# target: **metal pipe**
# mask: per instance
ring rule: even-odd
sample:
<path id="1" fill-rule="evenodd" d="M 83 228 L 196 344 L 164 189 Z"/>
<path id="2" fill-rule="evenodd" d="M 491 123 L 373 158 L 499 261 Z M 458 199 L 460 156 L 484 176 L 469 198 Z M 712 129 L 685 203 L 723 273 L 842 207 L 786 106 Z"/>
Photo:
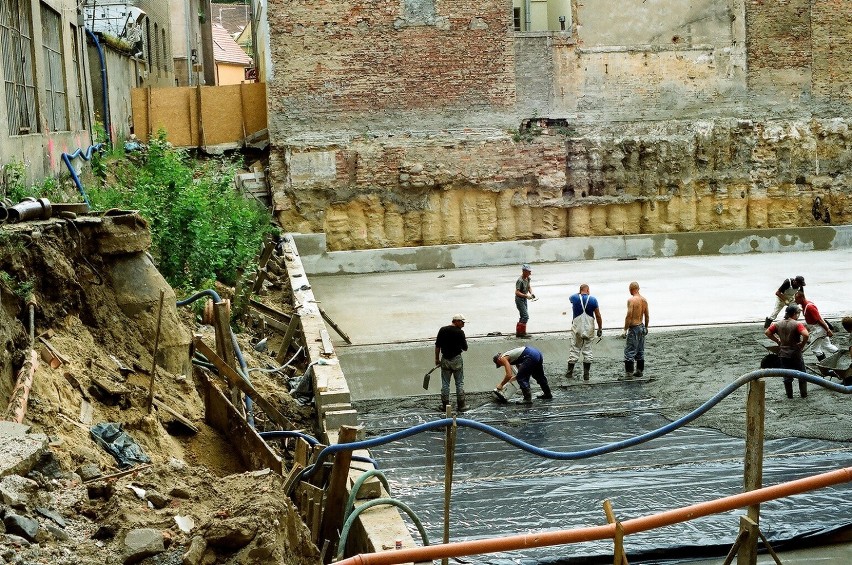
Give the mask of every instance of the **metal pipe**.
<path id="1" fill-rule="evenodd" d="M 337 565 L 393 565 L 413 562 L 417 563 L 449 557 L 457 557 L 556 545 L 610 539 L 614 539 L 616 534 L 616 523 L 606 525 L 501 537 L 367 554 L 360 554 L 338 562 Z M 688 521 L 708 515 L 721 513 L 838 484 L 852 481 L 852 466 L 841 469 L 714 500 L 625 521 L 620 523 L 625 535 L 632 534 Z"/>
<path id="2" fill-rule="evenodd" d="M 50 219 L 52 212 L 52 207 L 50 201 L 44 197 L 37 200 L 29 199 L 21 202 L 7 209 L 8 221 L 11 223 L 22 221 L 39 219 L 43 220 Z"/>

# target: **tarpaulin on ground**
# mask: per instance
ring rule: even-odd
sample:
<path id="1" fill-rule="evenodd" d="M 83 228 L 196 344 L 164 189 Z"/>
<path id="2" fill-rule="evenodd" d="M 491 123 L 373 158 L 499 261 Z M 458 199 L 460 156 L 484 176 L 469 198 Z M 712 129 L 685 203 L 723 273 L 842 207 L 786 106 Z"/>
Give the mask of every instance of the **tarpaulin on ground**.
<path id="1" fill-rule="evenodd" d="M 119 464 L 119 468 L 124 469 L 139 463 L 151 463 L 150 459 L 130 435 L 122 430 L 120 424 L 107 422 L 103 422 L 91 427 L 90 432 L 95 441 L 111 454 Z"/>
<path id="2" fill-rule="evenodd" d="M 531 455 L 483 432 L 459 427 L 455 452 L 450 530 L 451 542 L 607 524 L 602 501 L 611 501 L 617 519 L 623 521 L 739 493 L 743 490 L 744 440 L 700 427 L 700 418 L 692 425 L 635 447 L 590 459 L 556 461 Z M 670 423 L 659 414 L 656 399 L 644 398 L 641 386 L 633 382 L 576 388 L 550 402 L 536 401 L 532 406 L 491 404 L 483 395 L 467 398 L 476 408 L 460 416 L 490 425 L 526 442 L 552 451 L 569 452 L 594 448 L 651 431 Z M 444 461 L 445 431 L 431 431 L 370 450 L 391 484 L 392 496 L 411 506 L 434 541 L 443 537 Z M 775 547 L 847 526 L 852 522 L 852 490 L 846 484 L 761 504 L 760 529 Z M 658 562 L 665 558 L 704 557 L 726 553 L 735 540 L 744 509 L 628 536 L 624 541 L 631 563 Z M 790 438 L 765 441 L 762 485 L 769 486 L 852 465 L 852 452 L 847 444 L 808 439 Z M 467 563 L 498 565 L 612 562 L 612 540 L 524 550 L 464 558 Z M 413 408 L 398 400 L 372 405 L 358 417 L 373 437 L 441 418 L 441 414 Z"/>

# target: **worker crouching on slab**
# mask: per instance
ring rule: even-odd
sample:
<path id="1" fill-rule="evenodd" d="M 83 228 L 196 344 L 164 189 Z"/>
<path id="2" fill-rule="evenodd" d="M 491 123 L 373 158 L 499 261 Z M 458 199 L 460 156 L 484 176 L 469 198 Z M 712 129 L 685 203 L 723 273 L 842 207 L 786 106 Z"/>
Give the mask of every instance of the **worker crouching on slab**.
<path id="1" fill-rule="evenodd" d="M 506 402 L 502 389 L 515 377 L 521 390 L 524 404 L 530 404 L 532 400 L 530 385 L 530 378 L 534 379 L 539 385 L 543 392 L 538 398 L 548 400 L 553 398 L 543 367 L 543 355 L 538 349 L 528 346 L 515 348 L 503 353 L 496 354 L 493 358 L 496 368 L 505 368 L 505 376 L 493 392 L 499 401 Z M 512 365 L 517 366 L 517 376 L 513 373 Z"/>
<path id="2" fill-rule="evenodd" d="M 456 389 L 457 408 L 459 412 L 467 410 L 464 388 L 464 376 L 462 352 L 468 350 L 465 334 L 463 330 L 466 320 L 460 313 L 453 316 L 451 324 L 440 328 L 435 343 L 435 364 L 441 366 L 441 405 L 438 410 L 444 412 L 449 401 L 450 377 L 454 378 Z"/>

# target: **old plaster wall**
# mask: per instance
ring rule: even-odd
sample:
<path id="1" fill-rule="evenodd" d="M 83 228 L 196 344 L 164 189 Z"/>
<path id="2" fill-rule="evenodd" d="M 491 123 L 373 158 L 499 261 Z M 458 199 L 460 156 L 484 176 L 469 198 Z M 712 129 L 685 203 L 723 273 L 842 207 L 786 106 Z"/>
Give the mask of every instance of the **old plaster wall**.
<path id="1" fill-rule="evenodd" d="M 466 1 L 461 4 L 407 0 L 377 11 L 350 1 L 335 21 L 352 24 L 344 34 L 330 14 L 292 12 L 277 16 L 302 38 L 287 41 L 293 77 L 271 88 L 273 150 L 269 161 L 277 216 L 288 231 L 325 232 L 330 250 L 575 236 L 799 226 L 849 222 L 849 117 L 852 113 L 852 26 L 841 2 L 794 0 L 779 7 L 733 0 L 705 0 L 687 5 L 659 0 L 573 4 L 573 30 L 516 35 L 500 22 L 502 5 Z M 430 23 L 408 26 L 399 11 L 433 6 Z M 467 57 L 448 70 L 454 47 L 440 44 L 464 41 Z M 546 129 L 521 130 L 530 118 Z M 475 13 L 486 26 L 473 25 Z M 497 42 L 486 49 L 479 40 Z"/>

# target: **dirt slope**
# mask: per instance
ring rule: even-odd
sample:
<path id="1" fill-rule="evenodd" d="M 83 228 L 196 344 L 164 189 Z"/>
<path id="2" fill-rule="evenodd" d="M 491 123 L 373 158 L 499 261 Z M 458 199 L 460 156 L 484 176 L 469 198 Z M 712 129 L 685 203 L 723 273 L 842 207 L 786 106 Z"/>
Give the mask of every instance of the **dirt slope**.
<path id="1" fill-rule="evenodd" d="M 224 436 L 204 423 L 204 402 L 188 356 L 192 333 L 202 333 L 207 343 L 214 344 L 211 327 L 199 325 L 191 308 L 176 309 L 174 292 L 161 277 L 146 252 L 151 239 L 144 221 L 133 213 L 114 218 L 80 218 L 75 222 L 56 220 L 0 226 L 0 411 L 6 407 L 18 372 L 30 348 L 28 301 L 34 300 L 34 335 L 45 337 L 66 362 L 53 369 L 42 359 L 35 374 L 24 423 L 30 426 L 30 438 L 43 438 L 44 449 L 37 450 L 38 460 L 25 477 L 12 473 L 0 479 L 0 511 L 7 534 L 0 536 L 0 563 L 134 563 L 146 558 L 145 563 L 317 563 L 318 553 L 292 502 L 282 494 L 282 478 L 269 471 L 249 472 Z M 110 479 L 84 480 L 121 471 L 118 461 L 92 439 L 89 426 L 104 422 L 119 423 L 152 461 L 137 472 Z M 290 419 L 312 432 L 314 413 L 292 401 L 280 375 L 252 372 L 253 383 Z M 147 401 L 160 290 L 165 294 L 157 361 L 155 396 L 200 429 L 192 435 L 161 408 L 148 413 Z M 240 334 L 239 341 L 249 367 L 274 366 L 274 357 L 251 348 L 263 335 Z M 0 436 L 0 446 L 14 440 Z M 45 346 L 36 338 L 38 352 Z"/>

